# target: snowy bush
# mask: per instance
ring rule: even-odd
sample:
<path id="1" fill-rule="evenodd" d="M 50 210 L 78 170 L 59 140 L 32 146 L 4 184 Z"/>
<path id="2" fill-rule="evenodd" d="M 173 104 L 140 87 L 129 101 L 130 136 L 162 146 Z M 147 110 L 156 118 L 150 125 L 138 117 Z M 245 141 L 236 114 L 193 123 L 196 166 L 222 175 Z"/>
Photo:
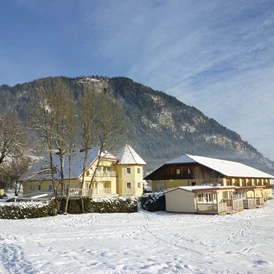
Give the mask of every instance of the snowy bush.
<path id="1" fill-rule="evenodd" d="M 20 219 L 37 218 L 51 216 L 53 216 L 57 214 L 57 208 L 55 203 L 53 202 L 20 202 L 16 203 L 10 203 L 12 204 L 6 203 L 4 205 L 0 207 L 0 218 L 3 219 Z"/>
<path id="2" fill-rule="evenodd" d="M 103 198 L 90 200 L 89 198 L 83 196 L 83 200 L 84 208 L 85 213 L 126 213 L 137 212 L 138 199 L 134 197 L 125 197 L 107 198 Z M 71 199 L 69 200 L 68 209 L 68 213 L 73 214 L 81 214 L 82 212 L 81 201 L 80 199 Z M 61 211 L 64 212 L 65 204 L 65 199 L 63 199 L 59 202 L 61 202 Z"/>
<path id="3" fill-rule="evenodd" d="M 91 201 L 91 212 L 102 213 L 128 213 L 137 212 L 138 200 L 137 198 L 133 197 L 118 197 L 116 198 L 107 198 L 95 199 Z"/>
<path id="4" fill-rule="evenodd" d="M 142 208 L 148 211 L 154 212 L 152 211 L 164 211 L 166 210 L 165 199 L 165 193 L 161 192 L 156 192 L 158 193 L 149 193 L 143 194 L 140 198 L 140 203 Z"/>

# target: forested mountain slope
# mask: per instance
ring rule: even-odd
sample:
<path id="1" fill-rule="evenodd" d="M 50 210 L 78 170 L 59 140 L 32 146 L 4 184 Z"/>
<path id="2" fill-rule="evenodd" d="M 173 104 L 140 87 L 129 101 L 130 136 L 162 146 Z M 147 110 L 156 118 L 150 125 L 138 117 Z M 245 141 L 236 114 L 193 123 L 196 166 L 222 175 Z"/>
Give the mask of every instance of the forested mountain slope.
<path id="1" fill-rule="evenodd" d="M 252 146 L 241 139 L 240 135 L 232 131 L 221 125 L 216 121 L 207 117 L 200 111 L 194 107 L 187 106 L 175 98 L 164 93 L 145 86 L 125 77 L 118 77 L 110 78 L 96 76 L 80 77 L 74 78 L 60 77 L 74 92 L 76 101 L 81 88 L 82 89 L 84 84 L 89 85 L 93 92 L 107 92 L 111 96 L 118 98 L 123 102 L 125 115 L 128 128 L 128 140 L 147 163 L 150 170 L 168 160 L 186 153 L 191 154 L 240 161 L 268 172 L 274 174 L 274 163 L 267 159 Z M 54 83 L 58 77 L 49 77 L 22 84 L 19 84 L 12 87 L 5 85 L 0 86 L 0 107 L 2 111 L 15 110 L 26 123 L 28 123 L 28 114 L 27 107 L 32 101 L 33 95 L 43 89 L 47 89 L 49 86 L 54 88 Z"/>

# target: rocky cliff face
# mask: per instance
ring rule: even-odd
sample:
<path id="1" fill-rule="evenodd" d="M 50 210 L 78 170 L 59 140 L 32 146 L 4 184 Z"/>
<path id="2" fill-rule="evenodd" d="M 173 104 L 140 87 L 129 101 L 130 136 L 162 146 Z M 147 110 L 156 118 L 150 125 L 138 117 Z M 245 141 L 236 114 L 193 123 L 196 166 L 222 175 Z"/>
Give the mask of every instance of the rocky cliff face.
<path id="1" fill-rule="evenodd" d="M 186 105 L 175 98 L 164 93 L 145 86 L 123 77 L 108 78 L 91 76 L 87 77 L 70 78 L 62 77 L 63 81 L 66 81 L 68 86 L 74 90 L 77 99 L 77 94 L 84 84 L 88 84 L 93 92 L 106 92 L 122 101 L 124 105 L 125 116 L 127 120 L 129 131 L 129 140 L 136 149 L 145 160 L 150 168 L 153 168 L 168 160 L 186 153 L 232 160 L 240 161 L 274 174 L 274 166 L 273 162 L 266 158 L 248 143 L 242 140 L 239 134 L 224 127 L 214 120 L 207 117 L 197 109 Z M 39 92 L 39 88 L 46 88 L 49 84 L 54 85 L 54 78 L 51 77 L 12 87 L 4 85 L 0 87 L 0 106 L 2 110 L 13 109 L 19 113 L 24 120 L 27 115 L 26 106 L 32 99 L 35 92 Z"/>

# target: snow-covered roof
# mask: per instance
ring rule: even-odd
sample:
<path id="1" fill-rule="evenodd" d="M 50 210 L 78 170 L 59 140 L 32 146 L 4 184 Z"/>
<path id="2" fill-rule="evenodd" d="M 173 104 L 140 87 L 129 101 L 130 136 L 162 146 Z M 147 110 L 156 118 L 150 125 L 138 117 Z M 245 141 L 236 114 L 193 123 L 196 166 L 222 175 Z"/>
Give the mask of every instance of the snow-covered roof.
<path id="1" fill-rule="evenodd" d="M 118 160 L 119 158 L 118 164 L 131 164 L 146 165 L 146 163 L 137 153 L 130 145 L 126 144 L 121 150 L 119 154 L 118 155 Z"/>
<path id="2" fill-rule="evenodd" d="M 30 180 L 51 180 L 50 163 L 49 155 L 33 165 L 19 180 L 21 181 Z M 72 158 L 71 168 L 72 166 L 71 174 L 71 178 L 79 178 L 82 174 L 83 169 L 84 151 L 75 151 Z M 87 161 L 87 168 L 96 160 L 99 155 L 99 151 L 98 148 L 89 149 Z M 60 179 L 60 160 L 59 155 L 53 154 L 53 165 L 57 171 L 55 174 L 55 179 Z M 64 179 L 69 178 L 69 159 L 67 154 L 64 159 Z M 117 160 L 117 158 L 110 153 L 106 152 L 100 156 L 109 159 Z"/>
<path id="3" fill-rule="evenodd" d="M 166 192 L 175 191 L 173 190 L 179 189 L 191 192 L 194 192 L 198 190 L 225 190 L 230 189 L 232 190 L 236 188 L 235 186 L 211 186 L 201 185 L 197 186 L 197 185 L 195 186 L 179 186 L 179 187 L 167 190 Z"/>
<path id="4" fill-rule="evenodd" d="M 186 186 L 182 187 L 179 187 L 177 188 L 189 191 L 198 190 L 205 190 L 212 189 L 215 187 L 209 186 Z"/>
<path id="5" fill-rule="evenodd" d="M 181 156 L 166 163 L 167 164 L 173 164 L 194 163 L 198 163 L 209 168 L 214 170 L 226 176 L 230 177 L 234 177 L 265 178 L 274 178 L 272 175 L 266 173 L 259 170 L 238 162 L 229 161 L 225 160 L 218 159 L 206 157 L 191 155 L 186 154 Z"/>

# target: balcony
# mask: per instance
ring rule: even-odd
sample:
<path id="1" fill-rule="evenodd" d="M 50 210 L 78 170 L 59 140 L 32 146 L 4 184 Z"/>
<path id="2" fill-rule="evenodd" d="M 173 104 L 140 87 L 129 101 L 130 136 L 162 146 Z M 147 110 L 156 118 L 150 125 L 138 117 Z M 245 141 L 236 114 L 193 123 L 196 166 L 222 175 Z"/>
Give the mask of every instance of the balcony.
<path id="1" fill-rule="evenodd" d="M 96 176 L 105 177 L 116 177 L 116 171 L 97 171 L 96 174 Z"/>
<path id="2" fill-rule="evenodd" d="M 112 189 L 110 188 L 100 188 L 86 189 L 74 188 L 70 188 L 69 191 L 69 196 L 72 197 L 77 198 L 81 196 L 86 197 L 94 198 L 95 197 L 115 197 L 119 195 L 115 193 L 112 193 Z"/>

